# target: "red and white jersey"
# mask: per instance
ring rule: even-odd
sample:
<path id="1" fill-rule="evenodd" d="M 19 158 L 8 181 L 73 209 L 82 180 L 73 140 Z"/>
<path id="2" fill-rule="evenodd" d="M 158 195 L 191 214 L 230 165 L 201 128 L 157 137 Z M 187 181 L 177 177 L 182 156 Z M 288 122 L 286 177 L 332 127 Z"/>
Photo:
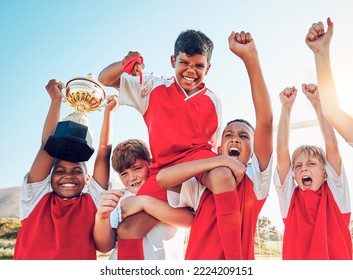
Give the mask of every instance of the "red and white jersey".
<path id="1" fill-rule="evenodd" d="M 333 259 L 352 259 L 352 243 L 349 225 L 351 213 L 349 192 L 347 180 L 343 166 L 340 167 L 342 171 L 340 177 L 335 171 L 331 165 L 327 163 L 325 167 L 328 176 L 326 182 L 316 191 L 302 191 L 297 185 L 293 177 L 293 169 L 289 170 L 282 186 L 276 169 L 274 176 L 274 181 L 279 199 L 281 211 L 285 227 L 283 241 L 282 259 L 299 260 L 312 259 L 316 260 Z"/>
<path id="2" fill-rule="evenodd" d="M 180 195 L 180 200 L 178 204 L 174 204 L 171 200 L 167 200 L 172 207 L 184 207 L 188 206 L 192 208 L 196 211 L 195 217 L 191 228 L 189 241 L 185 256 L 186 259 L 193 260 L 221 260 L 225 259 L 219 232 L 217 228 L 216 206 L 213 195 L 207 188 L 203 186 L 194 178 L 183 183 Z M 257 157 L 253 154 L 251 162 L 247 167 L 246 175 L 237 188 L 239 199 L 242 223 L 241 235 L 242 253 L 243 259 L 254 259 L 254 238 L 258 216 L 268 196 L 271 183 L 273 157 L 272 157 L 265 171 L 260 172 L 259 165 Z"/>
<path id="3" fill-rule="evenodd" d="M 335 171 L 331 165 L 327 162 L 325 168 L 327 175 L 327 182 L 331 192 L 339 208 L 341 213 L 351 213 L 350 197 L 349 188 L 345 171 L 343 163 L 341 166 L 341 175 L 339 176 Z M 276 167 L 273 177 L 274 182 L 278 196 L 282 218 L 284 219 L 287 217 L 294 191 L 298 186 L 295 181 L 293 175 L 293 170 L 289 169 L 284 182 L 282 186 L 280 181 L 278 172 Z"/>
<path id="4" fill-rule="evenodd" d="M 71 259 L 82 260 L 96 259 L 96 251 L 93 236 L 93 230 L 99 197 L 104 191 L 93 178 L 88 187 L 88 191 L 78 197 L 70 199 L 64 199 L 55 194 L 52 190 L 50 182 L 50 175 L 41 182 L 27 183 L 28 179 L 28 173 L 24 179 L 21 190 L 21 209 L 20 213 L 21 227 L 16 242 L 14 255 L 14 259 L 31 260 L 67 260 Z"/>
<path id="5" fill-rule="evenodd" d="M 120 78 L 119 99 L 120 104 L 134 107 L 143 117 L 148 129 L 150 149 L 153 157 L 151 167 L 158 169 L 185 161 L 188 156 L 201 150 L 212 150 L 216 153 L 216 148 L 221 136 L 221 103 L 219 97 L 214 93 L 201 84 L 199 91 L 190 96 L 181 88 L 174 77 L 168 79 L 151 74 L 143 76 L 142 86 L 148 84 L 148 90 L 141 90 L 139 78 L 124 73 Z"/>

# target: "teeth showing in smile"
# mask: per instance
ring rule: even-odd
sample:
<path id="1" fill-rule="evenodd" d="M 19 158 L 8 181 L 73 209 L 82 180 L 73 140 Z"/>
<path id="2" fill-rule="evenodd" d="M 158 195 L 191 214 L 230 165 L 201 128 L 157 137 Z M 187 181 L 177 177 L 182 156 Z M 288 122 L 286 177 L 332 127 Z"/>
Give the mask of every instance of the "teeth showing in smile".
<path id="1" fill-rule="evenodd" d="M 310 186 L 312 182 L 312 181 L 311 177 L 307 176 L 303 176 L 302 179 L 302 183 L 306 186 Z"/>
<path id="2" fill-rule="evenodd" d="M 67 188 L 71 187 L 75 187 L 75 184 L 70 183 L 66 183 L 61 185 L 63 186 L 61 187 L 69 187 Z"/>
<path id="3" fill-rule="evenodd" d="M 133 187 L 137 187 L 141 184 L 139 183 L 135 183 L 130 185 Z"/>
<path id="4" fill-rule="evenodd" d="M 184 76 L 183 78 L 188 81 L 193 82 L 195 79 L 194 78 L 186 77 Z"/>
<path id="5" fill-rule="evenodd" d="M 238 157 L 240 154 L 239 150 L 237 148 L 233 147 L 231 147 L 229 151 L 229 156 L 231 156 Z"/>

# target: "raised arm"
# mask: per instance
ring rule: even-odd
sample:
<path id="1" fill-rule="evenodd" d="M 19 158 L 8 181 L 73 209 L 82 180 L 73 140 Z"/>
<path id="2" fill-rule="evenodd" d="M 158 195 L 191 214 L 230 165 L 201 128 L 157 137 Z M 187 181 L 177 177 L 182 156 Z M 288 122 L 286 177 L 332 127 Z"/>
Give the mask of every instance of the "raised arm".
<path id="1" fill-rule="evenodd" d="M 281 110 L 280 118 L 278 126 L 277 135 L 277 145 L 276 149 L 277 153 L 277 169 L 281 183 L 282 185 L 288 172 L 291 167 L 289 148 L 290 122 L 290 117 L 291 111 L 297 94 L 297 90 L 294 86 L 293 88 L 288 87 L 282 91 L 279 96 L 282 105 Z"/>
<path id="2" fill-rule="evenodd" d="M 262 171 L 266 169 L 272 154 L 273 150 L 272 126 L 273 118 L 271 100 L 266 86 L 261 67 L 257 50 L 253 39 L 250 33 L 243 31 L 239 33 L 232 32 L 228 39 L 229 43 L 229 47 L 231 51 L 242 59 L 248 72 L 256 118 L 256 126 L 254 138 L 254 151 L 259 161 L 260 169 Z"/>
<path id="3" fill-rule="evenodd" d="M 143 63 L 133 62 L 132 65 L 129 65 L 128 61 L 134 60 L 134 58 L 142 57 L 139 52 L 130 51 L 124 58 L 122 61 L 115 62 L 109 65 L 102 70 L 99 75 L 98 80 L 104 85 L 109 87 L 113 87 L 118 89 L 120 86 L 120 77 L 124 72 L 128 72 L 130 74 L 136 76 L 143 72 L 142 71 L 144 65 Z M 139 60 L 135 61 L 143 62 Z"/>
<path id="4" fill-rule="evenodd" d="M 326 33 L 325 30 L 324 25 L 321 21 L 317 23 L 313 23 L 308 32 L 305 39 L 307 46 L 313 51 L 315 60 L 318 86 L 320 90 L 320 97 L 323 114 L 343 138 L 348 142 L 353 142 L 353 118 L 347 113 L 340 108 L 337 92 L 332 73 L 330 61 L 330 44 L 333 34 L 333 23 L 330 18 L 327 18 L 327 23 L 328 27 Z"/>
<path id="5" fill-rule="evenodd" d="M 112 135 L 113 113 L 119 106 L 118 102 L 118 98 L 115 94 L 114 96 L 108 97 L 106 107 L 105 105 L 103 121 L 100 137 L 100 141 L 98 149 L 97 155 L 94 166 L 93 177 L 102 188 L 107 189 L 109 185 L 110 171 L 110 158 L 112 147 Z"/>
<path id="6" fill-rule="evenodd" d="M 187 228 L 191 227 L 192 222 L 194 217 L 193 211 L 187 208 L 174 208 L 169 205 L 168 202 L 149 196 L 143 195 L 138 196 L 132 196 L 124 199 L 121 206 L 123 218 L 134 214 L 141 211 L 144 211 L 155 218 L 162 222 L 179 227 L 183 227 Z"/>
<path id="7" fill-rule="evenodd" d="M 311 103 L 316 113 L 324 140 L 326 153 L 326 157 L 331 166 L 335 169 L 336 173 L 340 175 L 341 173 L 341 157 L 339 151 L 338 144 L 333 127 L 324 116 L 322 110 L 320 100 L 319 91 L 317 86 L 313 84 L 303 84 L 302 87 L 303 92 Z"/>
<path id="8" fill-rule="evenodd" d="M 51 103 L 47 115 L 42 132 L 41 143 L 39 150 L 34 160 L 30 169 L 28 179 L 28 183 L 39 182 L 46 178 L 50 173 L 53 164 L 54 158 L 47 153 L 44 148 L 49 136 L 53 134 L 60 117 L 60 110 L 62 98 L 62 94 L 61 91 L 63 87 L 59 81 L 53 79 L 48 82 L 46 89 L 51 99 Z"/>

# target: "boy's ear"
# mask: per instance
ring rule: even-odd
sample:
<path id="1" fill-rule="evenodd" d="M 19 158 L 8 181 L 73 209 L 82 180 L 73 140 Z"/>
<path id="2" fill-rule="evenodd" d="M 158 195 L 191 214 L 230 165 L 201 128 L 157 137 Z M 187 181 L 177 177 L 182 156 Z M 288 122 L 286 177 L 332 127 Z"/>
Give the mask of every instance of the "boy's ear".
<path id="1" fill-rule="evenodd" d="M 170 59 L 172 67 L 172 68 L 176 68 L 175 67 L 176 60 L 174 55 L 171 55 Z"/>
<path id="2" fill-rule="evenodd" d="M 211 63 L 208 63 L 205 74 L 206 76 L 211 66 Z"/>
<path id="3" fill-rule="evenodd" d="M 86 176 L 86 180 L 85 181 L 87 186 L 89 184 L 91 177 L 88 173 Z"/>

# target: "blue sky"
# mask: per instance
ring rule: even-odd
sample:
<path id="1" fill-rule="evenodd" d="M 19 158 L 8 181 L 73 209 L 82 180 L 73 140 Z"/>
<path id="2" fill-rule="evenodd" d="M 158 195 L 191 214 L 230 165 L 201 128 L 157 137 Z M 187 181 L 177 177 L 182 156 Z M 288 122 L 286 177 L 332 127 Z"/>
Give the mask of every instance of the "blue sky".
<path id="1" fill-rule="evenodd" d="M 88 0 L 36 1 L 0 0 L 0 32 L 1 40 L 0 55 L 1 107 L 0 130 L 0 188 L 18 186 L 31 164 L 39 147 L 42 128 L 50 100 L 45 88 L 49 79 L 55 78 L 63 82 L 92 73 L 97 77 L 100 71 L 107 65 L 122 58 L 131 50 L 137 50 L 143 54 L 146 66 L 145 71 L 170 76 L 174 75 L 169 60 L 176 37 L 184 29 L 195 29 L 203 31 L 214 41 L 215 47 L 210 71 L 205 80 L 207 86 L 219 95 L 223 103 L 223 117 L 225 122 L 238 116 L 254 122 L 254 115 L 246 70 L 241 60 L 229 51 L 227 38 L 232 30 L 251 32 L 256 43 L 268 88 L 271 95 L 274 114 L 274 124 L 278 123 L 280 105 L 278 93 L 288 86 L 296 86 L 299 90 L 302 83 L 316 82 L 313 56 L 303 40 L 312 22 L 325 21 L 329 15 L 336 26 L 331 51 L 332 65 L 342 105 L 349 112 L 353 112 L 353 70 L 353 43 L 351 33 L 353 25 L 351 18 L 352 4 L 344 0 L 284 1 L 243 1 L 233 0 L 216 2 L 207 0 L 153 1 Z M 141 117 L 132 108 L 122 107 L 114 115 L 114 144 L 129 138 L 140 138 L 147 141 L 147 133 Z M 322 145 L 321 136 L 317 127 L 292 131 L 291 146 L 295 147 L 302 143 Z M 303 95 L 299 94 L 292 115 L 293 123 L 315 119 L 314 112 Z M 281 228 L 276 194 L 273 187 L 262 213 L 272 219 Z M 102 120 L 102 111 L 87 114 L 94 139 L 93 146 L 97 147 Z M 348 172 L 352 169 L 353 150 L 338 136 L 341 143 L 342 156 Z M 66 104 L 62 104 L 62 119 L 74 110 Z M 105 88 L 108 94 L 116 93 L 115 89 Z M 349 181 L 353 182 L 353 175 L 349 175 Z M 116 174 L 111 174 L 118 181 Z"/>

